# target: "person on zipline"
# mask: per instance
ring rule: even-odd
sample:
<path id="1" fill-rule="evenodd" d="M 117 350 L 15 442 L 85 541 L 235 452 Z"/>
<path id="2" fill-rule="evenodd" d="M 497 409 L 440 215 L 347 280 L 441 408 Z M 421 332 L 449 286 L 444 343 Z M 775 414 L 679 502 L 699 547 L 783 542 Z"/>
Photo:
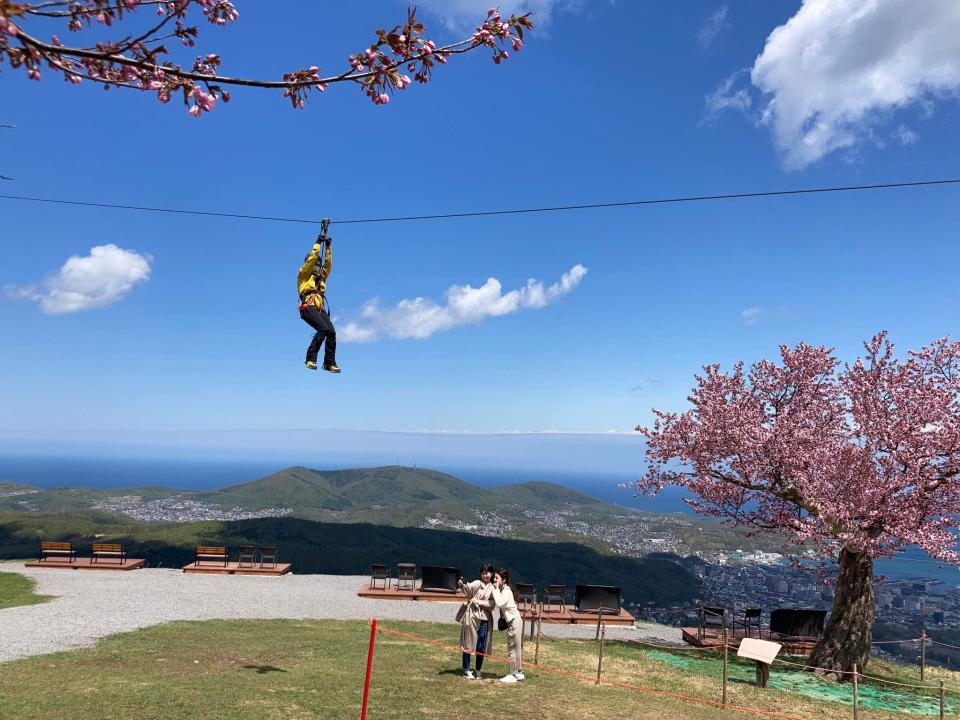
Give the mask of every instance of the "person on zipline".
<path id="1" fill-rule="evenodd" d="M 332 264 L 332 239 L 327 234 L 328 221 L 323 221 L 321 232 L 311 251 L 307 256 L 298 274 L 298 285 L 300 317 L 316 331 L 307 350 L 305 364 L 308 369 L 316 370 L 320 346 L 325 343 L 323 369 L 332 373 L 341 373 L 336 363 L 336 332 L 328 313 L 325 294 L 326 281 L 329 276 Z M 320 248 L 325 245 L 324 262 L 319 263 Z"/>

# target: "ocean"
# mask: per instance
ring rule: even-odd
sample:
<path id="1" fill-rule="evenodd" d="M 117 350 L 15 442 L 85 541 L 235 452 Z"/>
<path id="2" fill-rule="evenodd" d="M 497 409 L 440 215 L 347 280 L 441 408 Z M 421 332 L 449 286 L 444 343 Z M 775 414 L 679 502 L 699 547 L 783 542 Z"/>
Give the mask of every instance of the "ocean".
<path id="1" fill-rule="evenodd" d="M 22 483 L 46 489 L 69 486 L 102 489 L 161 486 L 182 490 L 207 490 L 251 481 L 273 473 L 286 466 L 282 461 L 183 460 L 81 457 L 37 457 L 0 455 L 0 482 Z M 450 474 L 479 487 L 490 487 L 521 482 L 540 481 L 556 483 L 614 504 L 651 512 L 691 512 L 683 500 L 683 492 L 676 488 L 668 488 L 655 498 L 635 497 L 633 491 L 619 486 L 634 480 L 633 476 L 616 474 L 453 467 L 439 465 L 432 468 Z M 876 561 L 875 572 L 893 579 L 918 578 L 938 580 L 954 586 L 960 585 L 960 569 L 933 561 L 916 548 L 908 548 L 894 559 Z M 339 469 L 365 466 L 364 461 L 326 466 L 316 469 Z"/>

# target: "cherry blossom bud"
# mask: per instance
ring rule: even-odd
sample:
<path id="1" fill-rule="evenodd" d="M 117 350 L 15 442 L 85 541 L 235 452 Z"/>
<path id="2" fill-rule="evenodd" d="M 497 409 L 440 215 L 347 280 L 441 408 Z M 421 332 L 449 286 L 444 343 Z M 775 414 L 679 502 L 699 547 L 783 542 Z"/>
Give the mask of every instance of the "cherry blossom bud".
<path id="1" fill-rule="evenodd" d="M 379 104 L 387 104 L 390 102 L 390 98 L 386 93 L 382 93 L 378 96 Z"/>
<path id="2" fill-rule="evenodd" d="M 62 46 L 62 42 L 61 41 L 57 35 L 52 35 L 51 38 L 51 43 L 56 46 Z"/>
<path id="3" fill-rule="evenodd" d="M 488 11 L 488 17 L 492 17 L 493 15 L 497 14 L 498 10 L 498 8 L 490 8 Z"/>
<path id="4" fill-rule="evenodd" d="M 311 66 L 308 70 L 308 71 L 311 75 L 315 75 L 319 72 L 319 67 L 315 66 Z"/>
<path id="5" fill-rule="evenodd" d="M 28 78 L 32 80 L 39 81 L 41 78 L 41 74 L 39 68 L 30 68 L 27 73 Z"/>
<path id="6" fill-rule="evenodd" d="M 229 103 L 231 98 L 231 96 L 230 92 L 226 91 L 222 91 L 221 96 L 222 99 L 224 103 Z"/>
<path id="7" fill-rule="evenodd" d="M 188 111 L 190 115 L 195 118 L 199 118 L 201 113 L 199 106 L 193 104 Z"/>

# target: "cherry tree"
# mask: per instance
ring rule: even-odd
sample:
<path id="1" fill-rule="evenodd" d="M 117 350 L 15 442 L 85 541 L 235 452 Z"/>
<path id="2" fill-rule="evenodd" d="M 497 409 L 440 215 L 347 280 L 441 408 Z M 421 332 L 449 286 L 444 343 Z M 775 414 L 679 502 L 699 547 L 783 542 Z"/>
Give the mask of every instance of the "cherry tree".
<path id="1" fill-rule="evenodd" d="M 960 514 L 960 343 L 943 338 L 898 360 L 884 331 L 865 344 L 865 354 L 852 365 L 840 366 L 831 349 L 806 345 L 780 347 L 781 364 L 762 360 L 746 371 L 741 361 L 727 374 L 717 365 L 706 366 L 689 398 L 692 408 L 680 414 L 656 411 L 653 426 L 636 428 L 646 437 L 648 469 L 637 485 L 639 491 L 654 494 L 669 484 L 688 489 L 693 510 L 727 519 L 751 532 L 783 533 L 791 548 L 815 549 L 820 560 L 840 563 L 833 606 L 825 631 L 809 659 L 808 667 L 826 668 L 836 674 L 867 666 L 874 618 L 873 561 L 915 544 L 934 559 L 959 564 L 956 531 Z"/>
<path id="2" fill-rule="evenodd" d="M 94 82 L 103 86 L 135 89 L 155 93 L 160 103 L 167 103 L 179 93 L 189 113 L 196 118 L 214 109 L 218 100 L 229 103 L 231 86 L 280 89 L 295 109 L 303 108 L 310 93 L 338 83 L 355 83 L 376 105 L 388 104 L 392 93 L 405 89 L 414 83 L 428 83 L 435 68 L 454 56 L 485 47 L 497 65 L 510 57 L 510 51 L 520 51 L 524 41 L 524 31 L 534 28 L 529 15 L 503 17 L 498 9 L 491 9 L 476 31 L 463 40 L 441 46 L 426 37 L 423 24 L 418 21 L 414 9 L 408 10 L 406 21 L 390 30 L 377 30 L 374 42 L 348 57 L 343 73 L 322 76 L 319 65 L 291 70 L 278 80 L 262 80 L 221 75 L 222 57 L 212 53 L 198 55 L 185 63 L 175 58 L 167 43 L 194 49 L 200 32 L 193 20 L 201 16 L 210 24 L 221 27 L 239 20 L 239 12 L 231 0 L 42 0 L 34 2 L 0 0 L 0 63 L 5 56 L 12 68 L 24 70 L 31 80 L 40 80 L 47 68 L 71 83 Z M 105 36 L 93 43 L 72 45 L 54 34 L 47 39 L 41 38 L 40 25 L 59 20 L 69 32 L 87 36 L 92 29 Z M 113 30 L 122 23 L 128 32 Z"/>

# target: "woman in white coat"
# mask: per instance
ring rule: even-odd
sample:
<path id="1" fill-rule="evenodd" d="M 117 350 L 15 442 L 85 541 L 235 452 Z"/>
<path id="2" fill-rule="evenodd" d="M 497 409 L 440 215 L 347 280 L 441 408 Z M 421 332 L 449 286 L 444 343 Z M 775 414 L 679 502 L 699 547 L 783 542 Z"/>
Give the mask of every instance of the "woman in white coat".
<path id="1" fill-rule="evenodd" d="M 513 683 L 525 679 L 522 669 L 522 653 L 523 621 L 514 598 L 512 590 L 509 585 L 509 573 L 505 568 L 495 572 L 492 595 L 495 603 L 507 625 L 507 638 L 508 656 L 510 663 L 510 673 L 502 678 L 500 682 Z"/>

